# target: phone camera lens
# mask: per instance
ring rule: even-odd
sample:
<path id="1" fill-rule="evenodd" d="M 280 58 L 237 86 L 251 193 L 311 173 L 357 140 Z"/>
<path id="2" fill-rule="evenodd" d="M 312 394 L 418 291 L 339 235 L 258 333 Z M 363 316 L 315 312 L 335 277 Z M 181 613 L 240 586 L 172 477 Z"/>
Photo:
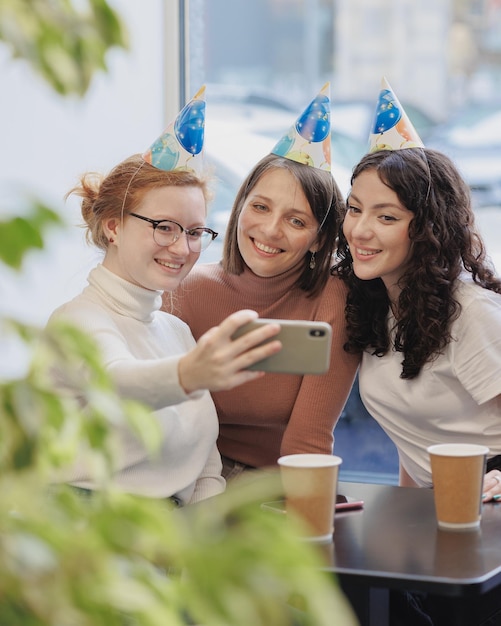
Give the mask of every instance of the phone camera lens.
<path id="1" fill-rule="evenodd" d="M 310 335 L 314 337 L 322 337 L 325 335 L 325 331 L 324 331 L 320 329 L 315 329 L 310 331 Z"/>

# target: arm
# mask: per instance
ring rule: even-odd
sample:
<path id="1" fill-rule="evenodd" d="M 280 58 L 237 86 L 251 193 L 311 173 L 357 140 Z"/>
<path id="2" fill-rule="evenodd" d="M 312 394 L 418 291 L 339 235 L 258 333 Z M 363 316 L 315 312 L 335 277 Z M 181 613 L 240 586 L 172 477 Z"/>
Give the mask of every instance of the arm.
<path id="1" fill-rule="evenodd" d="M 288 454 L 302 452 L 331 453 L 334 439 L 333 430 L 349 395 L 359 363 L 359 357 L 345 352 L 343 348 L 346 338 L 344 321 L 345 287 L 339 280 L 333 278 L 329 286 L 329 292 L 321 295 L 321 303 L 314 319 L 329 322 L 333 328 L 330 367 L 328 372 L 321 376 L 304 376 L 282 441 L 281 454 Z"/>
<path id="2" fill-rule="evenodd" d="M 116 320 L 107 310 L 84 301 L 76 301 L 63 307 L 51 320 L 62 319 L 75 324 L 92 336 L 100 349 L 104 364 L 121 395 L 143 402 L 155 410 L 185 401 L 194 393 L 203 390 L 230 389 L 245 382 L 261 377 L 263 373 L 244 370 L 247 366 L 280 350 L 280 342 L 276 341 L 259 346 L 262 341 L 278 333 L 280 329 L 278 325 L 268 325 L 245 335 L 234 341 L 230 338 L 238 327 L 257 317 L 255 311 L 245 310 L 236 312 L 217 326 L 209 330 L 196 345 L 187 326 L 174 317 L 161 314 L 154 324 L 146 325 L 136 320 L 117 316 Z"/>
<path id="3" fill-rule="evenodd" d="M 193 347 L 194 342 L 188 331 L 180 327 L 167 329 L 165 325 L 151 325 L 147 328 L 141 322 L 123 317 L 117 320 L 99 303 L 91 302 L 82 295 L 58 309 L 53 313 L 48 322 L 48 327 L 61 322 L 72 324 L 79 328 L 93 339 L 100 353 L 102 363 L 116 386 L 117 391 L 121 396 L 143 402 L 155 410 L 185 401 L 188 397 L 179 384 L 177 372 L 178 362 L 181 355 Z M 56 371 L 58 382 L 70 391 L 74 392 L 74 382 L 71 377 L 73 372 Z M 83 362 L 81 376 L 85 378 L 85 366 Z M 165 340 L 172 333 L 172 342 Z M 157 332 L 151 332 L 150 327 L 155 326 Z"/>
<path id="4" fill-rule="evenodd" d="M 334 439 L 333 430 L 346 402 L 352 386 L 358 366 L 358 358 L 340 351 L 338 347 L 333 349 L 336 354 L 328 373 L 322 376 L 304 376 L 282 441 L 281 450 L 281 455 L 296 453 L 332 453 Z"/>
<path id="5" fill-rule="evenodd" d="M 205 390 L 213 391 L 230 389 L 241 384 L 263 376 L 262 372 L 245 370 L 248 366 L 279 351 L 281 347 L 280 341 L 273 341 L 260 346 L 262 342 L 278 333 L 281 327 L 271 324 L 248 333 L 236 340 L 232 340 L 232 336 L 239 327 L 257 317 L 257 313 L 250 310 L 242 310 L 231 315 L 218 326 L 212 328 L 203 335 L 198 342 L 183 354 L 172 359 L 137 360 L 131 354 L 125 355 L 123 350 L 120 358 L 116 358 L 109 365 L 109 370 L 123 393 L 133 394 L 137 398 L 145 380 L 148 390 L 141 399 L 155 408 L 161 408 L 167 383 L 178 391 L 172 404 L 185 400 L 179 393 L 189 395 L 195 392 Z"/>

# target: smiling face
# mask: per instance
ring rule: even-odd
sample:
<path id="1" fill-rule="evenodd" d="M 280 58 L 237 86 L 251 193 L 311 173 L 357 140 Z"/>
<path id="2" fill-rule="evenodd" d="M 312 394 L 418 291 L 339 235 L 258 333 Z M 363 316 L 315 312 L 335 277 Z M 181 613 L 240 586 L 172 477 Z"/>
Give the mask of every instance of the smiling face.
<path id="1" fill-rule="evenodd" d="M 103 264 L 108 269 L 124 279 L 136 285 L 152 290 L 173 291 L 189 272 L 199 257 L 200 252 L 193 252 L 189 249 L 186 237 L 183 232 L 176 242 L 167 247 L 156 244 L 153 238 L 153 228 L 150 223 L 125 214 L 123 222 L 119 219 L 108 219 L 104 226 L 106 232 L 113 241 L 108 248 Z M 193 186 L 166 186 L 147 191 L 134 212 L 155 220 L 169 219 L 177 222 L 187 229 L 205 226 L 206 210 L 205 199 L 201 188 Z"/>
<path id="2" fill-rule="evenodd" d="M 270 277 L 279 275 L 298 265 L 304 266 L 304 258 L 308 251 L 312 252 L 317 249 L 317 235 L 318 223 L 313 214 L 300 184 L 288 170 L 280 168 L 275 168 L 266 172 L 252 189 L 246 199 L 238 219 L 237 239 L 240 252 L 247 266 L 257 275 L 263 277 Z"/>
<path id="3" fill-rule="evenodd" d="M 344 220 L 343 229 L 353 261 L 353 269 L 356 276 L 363 280 L 382 278 L 392 302 L 397 301 L 401 289 L 396 285 L 404 272 L 411 255 L 411 242 L 409 238 L 409 226 L 414 214 L 402 205 L 396 193 L 381 181 L 376 170 L 370 169 L 361 172 L 354 180 L 348 202 L 348 209 Z"/>

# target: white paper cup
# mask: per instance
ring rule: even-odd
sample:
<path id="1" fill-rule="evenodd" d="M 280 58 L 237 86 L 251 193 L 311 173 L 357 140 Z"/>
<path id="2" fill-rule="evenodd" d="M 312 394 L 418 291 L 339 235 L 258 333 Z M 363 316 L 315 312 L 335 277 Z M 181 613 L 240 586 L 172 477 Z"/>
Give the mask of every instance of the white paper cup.
<path id="1" fill-rule="evenodd" d="M 430 458 L 434 491 L 435 506 L 438 526 L 446 530 L 466 530 L 479 528 L 481 517 L 483 480 L 485 472 L 487 455 L 489 451 L 487 447 L 473 444 L 451 443 L 433 445 L 427 448 Z"/>
<path id="2" fill-rule="evenodd" d="M 325 454 L 294 454 L 279 458 L 278 463 L 280 468 L 286 503 L 287 514 L 298 517 L 301 521 L 304 532 L 303 538 L 310 541 L 325 542 L 331 541 L 334 530 L 334 515 L 337 487 L 339 466 L 342 462 L 341 457 Z"/>

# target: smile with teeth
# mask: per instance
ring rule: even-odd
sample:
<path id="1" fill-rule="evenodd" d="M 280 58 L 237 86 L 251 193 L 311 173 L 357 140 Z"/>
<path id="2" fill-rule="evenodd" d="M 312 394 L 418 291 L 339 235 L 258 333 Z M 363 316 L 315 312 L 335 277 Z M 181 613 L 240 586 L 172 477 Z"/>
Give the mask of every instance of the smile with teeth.
<path id="1" fill-rule="evenodd" d="M 254 245 L 260 250 L 266 253 L 273 254 L 277 254 L 283 251 L 279 248 L 273 248 L 259 242 L 255 240 L 253 240 Z"/>
<path id="2" fill-rule="evenodd" d="M 160 265 L 168 268 L 175 269 L 180 269 L 182 266 L 182 264 L 165 261 L 156 258 L 156 262 Z"/>
<path id="3" fill-rule="evenodd" d="M 378 254 L 382 250 L 365 250 L 357 248 L 356 247 L 356 252 L 358 255 L 365 256 L 370 256 Z"/>

